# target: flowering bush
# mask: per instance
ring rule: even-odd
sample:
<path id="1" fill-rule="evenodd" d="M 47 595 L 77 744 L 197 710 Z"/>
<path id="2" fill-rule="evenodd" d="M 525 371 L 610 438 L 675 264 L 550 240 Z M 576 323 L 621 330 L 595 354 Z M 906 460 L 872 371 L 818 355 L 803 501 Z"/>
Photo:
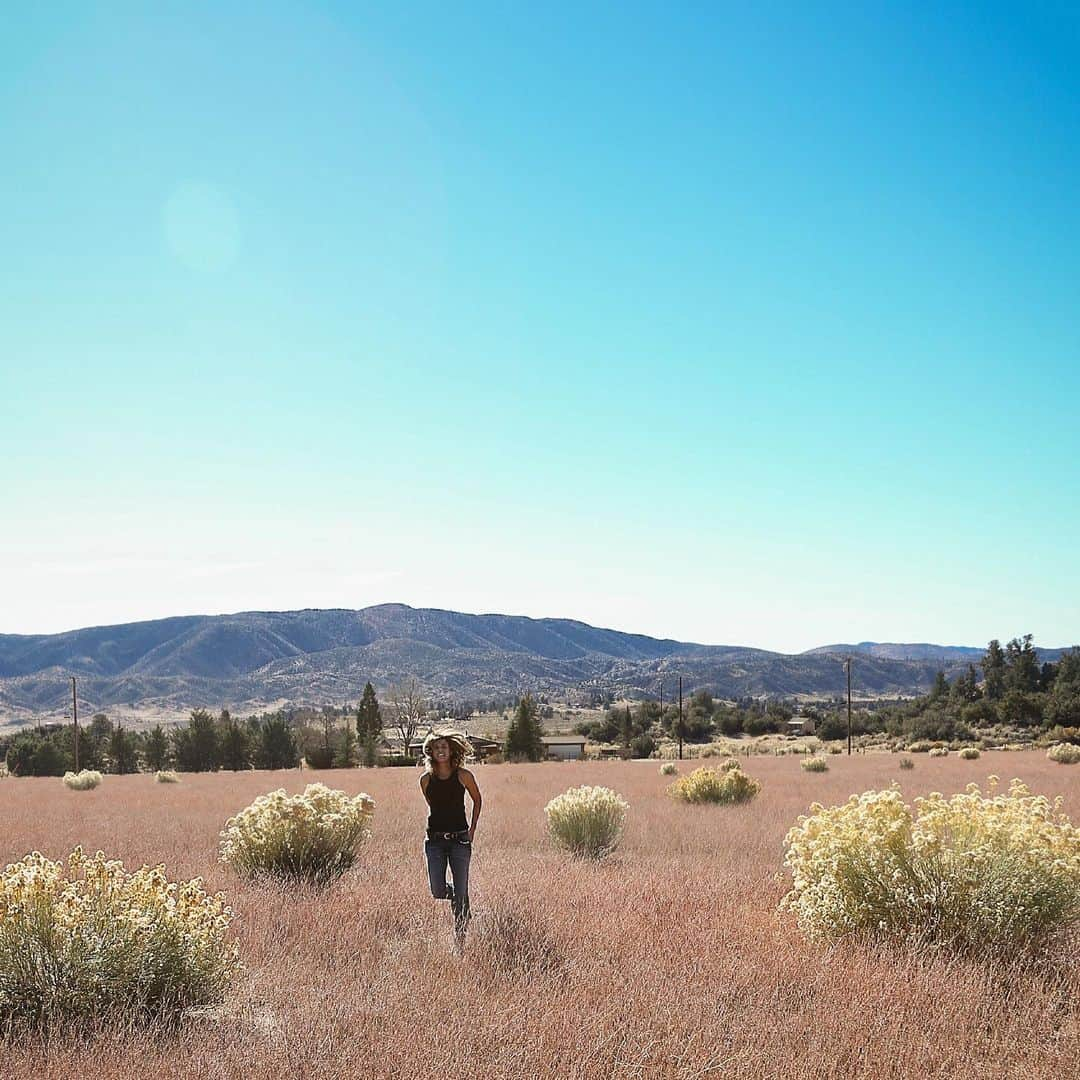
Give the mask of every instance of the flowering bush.
<path id="1" fill-rule="evenodd" d="M 102 781 L 102 773 L 92 770 L 81 770 L 77 773 L 69 771 L 64 773 L 63 782 L 70 790 L 90 790 L 100 785 Z"/>
<path id="2" fill-rule="evenodd" d="M 692 803 L 720 803 L 727 804 L 748 801 L 758 793 L 760 785 L 757 781 L 743 773 L 737 762 L 717 769 L 703 767 L 675 781 L 669 788 L 669 794 L 677 800 Z"/>
<path id="3" fill-rule="evenodd" d="M 800 762 L 801 770 L 808 772 L 820 773 L 828 770 L 828 763 L 824 757 L 810 757 Z"/>
<path id="4" fill-rule="evenodd" d="M 965 760 L 975 760 L 981 757 L 980 751 L 977 747 L 971 746 L 965 746 L 958 753 L 958 757 Z"/>
<path id="5" fill-rule="evenodd" d="M 717 766 L 718 771 L 725 772 L 740 768 L 740 763 L 735 758 L 728 758 Z"/>
<path id="6" fill-rule="evenodd" d="M 577 856 L 599 859 L 613 851 L 621 838 L 628 806 L 625 800 L 611 789 L 597 786 L 581 786 L 567 791 L 551 800 L 545 807 L 549 835 L 555 844 Z"/>
<path id="7" fill-rule="evenodd" d="M 1067 743 L 1060 743 L 1050 748 L 1047 752 L 1047 757 L 1052 761 L 1063 764 L 1073 764 L 1080 763 L 1080 746 Z"/>
<path id="8" fill-rule="evenodd" d="M 852 796 L 847 803 L 827 809 L 815 803 L 808 817 L 801 817 L 786 837 L 785 865 L 792 871 L 793 885 L 780 906 L 795 913 L 801 929 L 811 938 L 828 940 L 859 932 L 905 940 L 915 934 L 924 940 L 963 949 L 992 948 L 1009 951 L 1037 943 L 1050 932 L 1080 921 L 1080 832 L 1060 812 L 1060 802 L 1032 795 L 1020 781 L 1014 779 L 1007 795 L 995 794 L 997 777 L 990 777 L 990 794 L 984 797 L 976 784 L 948 799 L 938 793 L 914 801 L 914 810 L 905 804 L 897 787 Z"/>
<path id="9" fill-rule="evenodd" d="M 666 762 L 660 766 L 660 775 L 675 775 L 678 771 L 677 766 L 672 762 Z"/>
<path id="10" fill-rule="evenodd" d="M 948 748 L 944 747 L 935 747 L 929 750 L 929 757 L 941 757 L 948 756 L 949 752 Z"/>
<path id="11" fill-rule="evenodd" d="M 370 835 L 370 824 L 374 809 L 374 799 L 364 793 L 351 797 L 316 782 L 309 785 L 303 793 L 289 797 L 283 789 L 261 796 L 227 823 L 221 834 L 220 859 L 244 875 L 268 875 L 285 879 L 303 880 L 313 884 L 326 884 L 354 866 L 360 843 Z"/>
<path id="12" fill-rule="evenodd" d="M 180 783 L 180 777 L 178 773 L 172 770 L 160 770 L 155 773 L 155 781 L 159 783 Z"/>
<path id="13" fill-rule="evenodd" d="M 162 867 L 126 872 L 119 861 L 107 860 L 101 852 L 89 858 L 77 847 L 65 863 L 53 862 L 35 851 L 0 873 L 0 1028 L 39 1027 L 96 1019 L 150 1020 L 174 1017 L 187 1007 L 217 1003 L 240 966 L 236 948 L 226 940 L 233 914 L 222 894 L 208 895 L 199 880 L 170 884 Z"/>

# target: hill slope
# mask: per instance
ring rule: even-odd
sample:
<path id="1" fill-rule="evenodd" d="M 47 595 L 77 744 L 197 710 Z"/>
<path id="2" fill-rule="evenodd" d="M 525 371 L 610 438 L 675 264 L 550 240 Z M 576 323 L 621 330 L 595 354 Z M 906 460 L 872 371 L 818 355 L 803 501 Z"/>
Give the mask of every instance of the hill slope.
<path id="1" fill-rule="evenodd" d="M 939 666 L 959 671 L 978 650 L 922 646 L 831 646 L 794 656 L 733 646 L 707 646 L 597 628 L 574 620 L 469 614 L 388 604 L 357 610 L 313 610 L 182 617 L 44 635 L 0 635 L 0 710 L 12 715 L 63 713 L 68 698 L 67 675 L 79 676 L 80 696 L 88 710 L 123 705 L 179 712 L 200 705 L 250 710 L 282 702 L 355 701 L 369 679 L 379 688 L 414 675 L 432 695 L 443 700 L 503 698 L 528 689 L 562 699 L 597 689 L 635 696 L 655 693 L 662 677 L 670 693 L 679 674 L 687 691 L 703 686 L 722 697 L 769 694 L 840 695 L 844 682 L 838 654 L 858 653 L 856 683 L 861 694 L 910 695 L 927 689 Z M 902 649 L 924 650 L 911 654 L 896 653 Z"/>

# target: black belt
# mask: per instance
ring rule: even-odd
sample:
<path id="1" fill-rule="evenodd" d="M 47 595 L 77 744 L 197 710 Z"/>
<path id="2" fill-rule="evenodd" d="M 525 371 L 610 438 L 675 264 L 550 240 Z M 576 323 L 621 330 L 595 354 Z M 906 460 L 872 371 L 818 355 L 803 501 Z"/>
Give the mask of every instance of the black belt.
<path id="1" fill-rule="evenodd" d="M 458 839 L 468 835 L 468 829 L 444 832 L 438 832 L 429 829 L 427 832 L 427 839 L 444 840 Z"/>

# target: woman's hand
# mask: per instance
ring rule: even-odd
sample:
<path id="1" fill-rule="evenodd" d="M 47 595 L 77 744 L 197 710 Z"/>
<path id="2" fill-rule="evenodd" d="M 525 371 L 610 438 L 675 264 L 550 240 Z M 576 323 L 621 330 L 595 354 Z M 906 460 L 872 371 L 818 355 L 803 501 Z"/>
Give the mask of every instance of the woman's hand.
<path id="1" fill-rule="evenodd" d="M 469 830 L 469 841 L 471 845 L 475 837 L 475 826 L 471 826 Z"/>

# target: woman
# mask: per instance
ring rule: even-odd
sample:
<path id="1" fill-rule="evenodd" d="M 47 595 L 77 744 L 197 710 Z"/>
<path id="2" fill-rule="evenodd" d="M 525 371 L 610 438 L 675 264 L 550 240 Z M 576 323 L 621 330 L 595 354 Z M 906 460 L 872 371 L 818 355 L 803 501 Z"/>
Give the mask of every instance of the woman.
<path id="1" fill-rule="evenodd" d="M 451 900 L 455 931 L 460 945 L 469 917 L 468 881 L 472 847 L 482 803 L 480 792 L 472 773 L 461 766 L 471 748 L 466 738 L 458 732 L 431 733 L 424 741 L 423 750 L 426 768 L 420 779 L 420 786 L 429 807 L 425 848 L 430 887 L 434 898 Z M 471 825 L 466 824 L 464 797 L 467 791 L 472 802 Z M 452 886 L 446 879 L 448 865 L 452 878 Z"/>

